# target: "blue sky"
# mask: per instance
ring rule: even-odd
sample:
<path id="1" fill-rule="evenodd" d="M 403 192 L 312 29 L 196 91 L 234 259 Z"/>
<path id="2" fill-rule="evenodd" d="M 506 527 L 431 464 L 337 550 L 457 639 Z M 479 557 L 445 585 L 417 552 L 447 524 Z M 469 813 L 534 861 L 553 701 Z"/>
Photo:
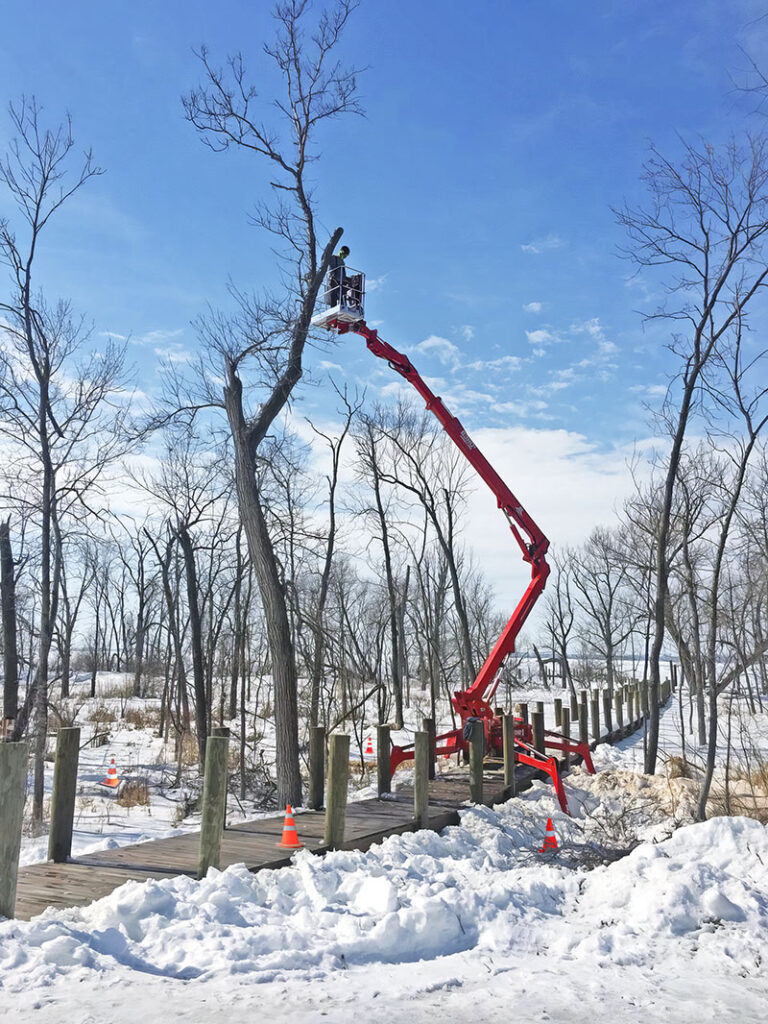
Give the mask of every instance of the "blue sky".
<path id="1" fill-rule="evenodd" d="M 667 371 L 661 336 L 644 333 L 637 311 L 647 302 L 647 287 L 627 280 L 630 268 L 615 256 L 622 237 L 609 206 L 641 197 L 640 171 L 650 139 L 670 155 L 679 149 L 678 134 L 717 141 L 759 125 L 730 81 L 746 64 L 740 46 L 759 58 L 768 35 L 761 5 L 751 0 L 605 3 L 364 0 L 349 27 L 342 50 L 349 62 L 368 66 L 359 83 L 367 117 L 338 121 L 319 139 L 324 158 L 315 167 L 321 220 L 328 229 L 343 224 L 354 264 L 380 283 L 368 298 L 368 316 L 392 344 L 406 349 L 471 430 L 529 431 L 610 460 L 648 432 L 642 401 L 657 400 Z M 128 336 L 142 388 L 152 391 L 162 352 L 183 359 L 196 345 L 190 322 L 208 303 L 227 306 L 227 278 L 247 289 L 275 281 L 270 240 L 247 223 L 248 212 L 265 191 L 269 170 L 252 156 L 210 153 L 183 118 L 180 97 L 201 79 L 193 50 L 204 42 L 215 60 L 242 48 L 258 82 L 262 41 L 270 31 L 270 4 L 246 0 L 97 2 L 11 1 L 5 5 L 0 43 L 0 99 L 35 93 L 53 121 L 69 110 L 77 139 L 107 171 L 66 207 L 48 234 L 41 258 L 41 280 L 49 294 L 65 296 L 102 331 Z M 387 371 L 347 338 L 338 348 L 312 357 L 316 377 L 329 362 L 350 379 L 368 382 L 374 397 L 390 380 Z M 299 408 L 315 413 L 327 407 L 327 388 L 304 389 Z M 8 140 L 8 120 L 0 118 L 0 144 Z"/>

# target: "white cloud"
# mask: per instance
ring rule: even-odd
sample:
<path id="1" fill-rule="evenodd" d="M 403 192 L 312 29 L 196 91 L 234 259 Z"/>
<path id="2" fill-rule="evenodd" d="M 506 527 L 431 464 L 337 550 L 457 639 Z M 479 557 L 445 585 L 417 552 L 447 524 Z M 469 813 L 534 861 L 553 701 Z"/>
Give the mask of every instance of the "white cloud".
<path id="1" fill-rule="evenodd" d="M 520 369 L 522 361 L 520 357 L 511 355 L 507 355 L 493 360 L 477 360 L 464 365 L 463 369 L 481 372 L 505 370 L 508 371 L 515 371 Z"/>
<path id="2" fill-rule="evenodd" d="M 170 363 L 189 363 L 194 357 L 194 353 L 180 345 L 168 345 L 164 347 L 155 347 L 153 351 L 160 359 Z"/>
<path id="3" fill-rule="evenodd" d="M 464 325 L 459 328 L 465 341 L 472 341 L 475 335 L 475 331 L 473 326 L 468 324 Z"/>
<path id="4" fill-rule="evenodd" d="M 523 310 L 528 313 L 534 313 L 536 314 L 541 312 L 543 308 L 543 303 L 537 301 L 533 301 L 523 305 Z"/>
<path id="5" fill-rule="evenodd" d="M 136 345 L 143 346 L 162 346 L 180 337 L 184 332 L 183 328 L 172 330 L 165 330 L 161 329 L 148 331 L 141 335 L 131 338 L 131 342 Z"/>
<path id="6" fill-rule="evenodd" d="M 420 343 L 416 347 L 416 351 L 421 352 L 426 352 L 434 354 L 443 365 L 454 366 L 458 365 L 460 357 L 460 352 L 458 348 L 448 340 L 439 336 L 432 335 Z"/>
<path id="7" fill-rule="evenodd" d="M 384 274 L 376 278 L 367 277 L 365 281 L 365 287 L 366 293 L 381 290 L 384 286 L 388 278 L 388 274 Z"/>
<path id="8" fill-rule="evenodd" d="M 529 243 L 521 245 L 521 250 L 526 253 L 531 254 L 538 255 L 544 252 L 555 250 L 561 248 L 565 245 L 565 241 L 557 234 L 551 233 L 545 237 L 534 240 Z"/>
<path id="9" fill-rule="evenodd" d="M 532 331 L 526 331 L 526 336 L 529 343 L 536 346 L 541 346 L 555 340 L 555 338 L 549 330 L 543 328 Z"/>
<path id="10" fill-rule="evenodd" d="M 560 546 L 581 544 L 596 525 L 612 524 L 623 499 L 633 493 L 633 482 L 628 466 L 633 453 L 632 448 L 600 449 L 583 435 L 570 431 L 517 426 L 502 428 L 480 428 L 470 430 L 474 441 L 553 544 Z M 530 570 L 522 563 L 505 518 L 498 510 L 492 494 L 478 478 L 472 476 L 473 488 L 468 504 L 465 531 L 466 542 L 476 551 L 479 564 L 495 586 L 498 605 L 511 611 L 530 579 Z"/>

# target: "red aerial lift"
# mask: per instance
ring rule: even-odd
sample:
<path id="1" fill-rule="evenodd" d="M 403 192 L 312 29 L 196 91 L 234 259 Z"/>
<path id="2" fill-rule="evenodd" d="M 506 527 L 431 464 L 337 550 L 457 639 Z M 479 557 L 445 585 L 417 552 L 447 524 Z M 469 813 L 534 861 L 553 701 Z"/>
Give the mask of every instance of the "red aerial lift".
<path id="1" fill-rule="evenodd" d="M 480 720 L 484 726 L 486 750 L 495 754 L 502 753 L 502 724 L 491 703 L 499 681 L 499 673 L 508 654 L 514 651 L 515 640 L 543 589 L 550 571 L 546 559 L 549 541 L 474 443 L 458 419 L 450 413 L 440 398 L 431 391 L 408 358 L 379 337 L 377 331 L 369 328 L 364 319 L 364 274 L 350 269 L 332 270 L 325 293 L 327 309 L 313 317 L 312 323 L 343 334 L 353 332 L 363 337 L 369 350 L 388 364 L 414 387 L 453 442 L 492 491 L 522 552 L 523 560 L 531 565 L 531 581 L 491 652 L 470 687 L 454 693 L 453 705 L 462 722 L 462 727 L 437 736 L 437 754 L 468 753 L 469 745 L 464 736 L 464 727 L 470 719 Z M 515 718 L 516 761 L 537 768 L 551 777 L 562 809 L 567 812 L 567 802 L 555 757 L 544 754 L 533 748 L 533 727 L 521 718 Z M 567 739 L 559 733 L 545 730 L 545 749 L 580 754 L 589 772 L 594 772 L 588 744 Z M 392 748 L 391 772 L 403 761 L 414 758 L 413 745 Z"/>

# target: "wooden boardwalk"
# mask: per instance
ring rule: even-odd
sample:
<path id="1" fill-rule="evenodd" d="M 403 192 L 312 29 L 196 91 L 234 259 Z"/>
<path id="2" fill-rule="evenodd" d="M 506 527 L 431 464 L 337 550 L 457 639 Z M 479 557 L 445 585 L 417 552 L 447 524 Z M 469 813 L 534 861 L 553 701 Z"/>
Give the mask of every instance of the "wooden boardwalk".
<path id="1" fill-rule="evenodd" d="M 181 875 L 197 877 L 201 833 L 191 832 L 183 835 L 109 850 L 74 859 L 65 864 L 43 863 L 19 869 L 16 903 L 16 918 L 28 920 L 49 908 L 79 907 L 106 896 L 127 881 L 169 878 Z M 404 787 L 387 797 L 348 803 L 346 813 L 345 840 L 341 848 L 364 850 L 388 836 L 417 830 L 412 789 Z M 283 815 L 236 824 L 225 828 L 221 849 L 220 868 L 243 862 L 252 871 L 286 866 L 292 853 L 277 846 L 282 835 Z M 429 828 L 437 831 L 459 821 L 459 810 L 469 802 L 469 774 L 467 768 L 457 768 L 430 782 Z M 308 850 L 324 854 L 325 811 L 311 811 L 296 814 L 297 833 Z M 491 805 L 506 799 L 501 761 L 486 760 L 484 772 L 484 804 Z M 593 750 L 598 743 L 615 743 L 642 727 L 642 719 L 636 719 L 622 728 L 601 735 L 600 739 L 589 744 Z M 546 775 L 530 767 L 517 764 L 516 775 L 518 793 L 528 789 L 536 778 L 547 779 Z M 581 758 L 572 754 L 572 762 L 579 763 Z"/>
<path id="2" fill-rule="evenodd" d="M 16 904 L 16 918 L 28 920 L 50 907 L 58 909 L 85 905 L 110 893 L 129 880 L 142 881 L 185 875 L 197 877 L 200 836 L 198 831 L 182 835 L 104 851 L 74 859 L 65 864 L 43 863 L 19 869 Z M 403 787 L 389 797 L 349 803 L 347 807 L 344 849 L 364 850 L 388 836 L 416 830 L 412 789 Z M 286 866 L 292 853 L 277 846 L 282 835 L 283 819 L 282 815 L 228 826 L 223 833 L 220 865 L 222 869 L 243 862 L 251 871 Z M 459 821 L 459 810 L 469 798 L 469 779 L 467 770 L 457 769 L 430 782 L 429 829 L 438 830 Z M 296 814 L 296 822 L 300 839 L 310 851 L 320 853 L 328 851 L 324 843 L 325 815 L 323 811 Z M 499 803 L 504 797 L 503 776 L 498 766 L 490 762 L 484 775 L 484 803 Z M 531 769 L 518 766 L 518 783 L 521 789 L 527 788 L 536 773 Z"/>

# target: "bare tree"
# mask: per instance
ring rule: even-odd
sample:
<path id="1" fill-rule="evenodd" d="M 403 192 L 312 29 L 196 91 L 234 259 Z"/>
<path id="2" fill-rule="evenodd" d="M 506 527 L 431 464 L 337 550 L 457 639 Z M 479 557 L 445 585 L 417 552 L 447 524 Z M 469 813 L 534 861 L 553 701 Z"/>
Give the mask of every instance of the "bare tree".
<path id="1" fill-rule="evenodd" d="M 317 296 L 342 230 L 338 227 L 324 245 L 319 241 L 314 200 L 307 179 L 316 132 L 323 122 L 343 114 L 361 112 L 356 95 L 356 73 L 335 59 L 336 48 L 355 3 L 351 0 L 339 0 L 320 16 L 307 39 L 310 6 L 307 0 L 289 0 L 276 6 L 277 35 L 263 50 L 279 71 L 284 92 L 273 102 L 278 118 L 271 124 L 269 110 L 260 102 L 256 87 L 250 84 L 242 54 L 229 58 L 226 69 L 215 68 L 204 48 L 200 53 L 205 83 L 184 100 L 187 116 L 207 144 L 217 151 L 236 146 L 268 161 L 277 176 L 270 184 L 278 197 L 276 205 L 259 204 L 254 221 L 281 240 L 287 294 L 285 300 L 253 299 L 236 292 L 240 312 L 232 317 L 210 316 L 200 323 L 201 333 L 224 378 L 223 396 L 210 384 L 208 404 L 224 406 L 234 446 L 235 476 L 241 519 L 262 599 L 271 653 L 275 701 L 278 801 L 298 803 L 301 799 L 298 738 L 297 673 L 285 592 L 265 514 L 257 470 L 259 448 L 302 377 L 304 353 Z M 243 376 L 253 367 L 260 396 L 252 409 L 246 399 Z"/>
<path id="2" fill-rule="evenodd" d="M 672 446 L 666 461 L 658 528 L 654 582 L 654 635 L 650 655 L 650 724 L 645 764 L 646 772 L 655 771 L 658 748 L 660 661 L 664 637 L 669 565 L 668 546 L 675 482 L 688 425 L 704 398 L 702 377 L 707 367 L 743 324 L 750 304 L 766 285 L 768 270 L 763 254 L 765 234 L 768 230 L 768 155 L 764 138 L 753 138 L 743 146 L 731 142 L 719 153 L 710 145 L 685 145 L 682 160 L 677 165 L 654 150 L 644 172 L 650 200 L 645 208 L 625 207 L 616 213 L 631 240 L 625 255 L 640 268 L 665 268 L 668 301 L 649 318 L 669 325 L 673 335 L 668 347 L 679 363 L 662 414 Z"/>

